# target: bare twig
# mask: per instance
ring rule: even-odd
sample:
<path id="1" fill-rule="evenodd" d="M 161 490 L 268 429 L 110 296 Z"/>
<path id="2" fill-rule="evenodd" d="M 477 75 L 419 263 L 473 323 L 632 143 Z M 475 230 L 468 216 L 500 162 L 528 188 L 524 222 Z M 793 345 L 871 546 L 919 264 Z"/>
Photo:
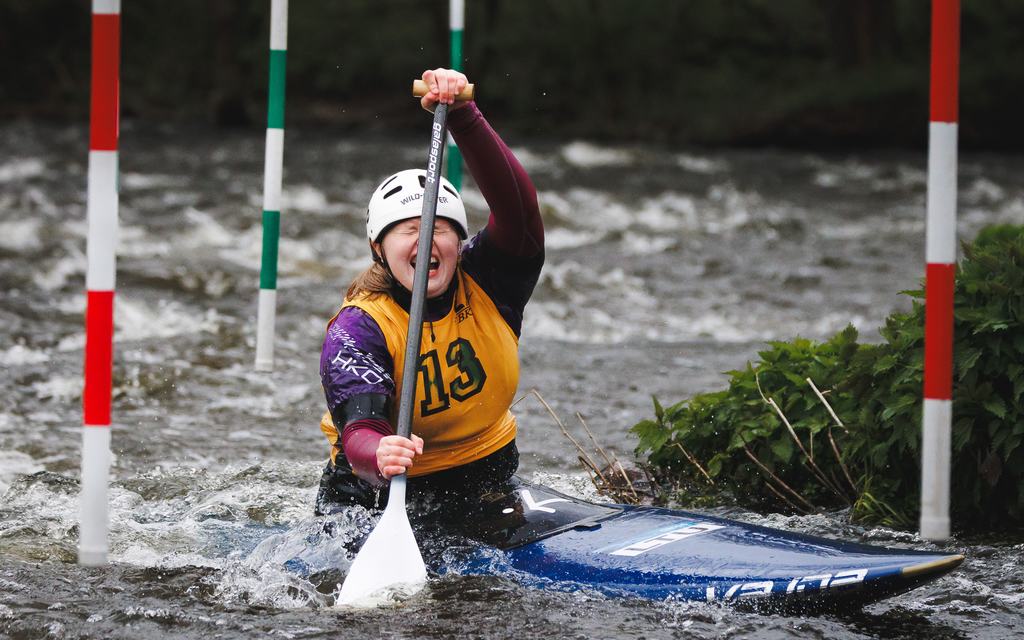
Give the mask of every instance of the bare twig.
<path id="1" fill-rule="evenodd" d="M 606 484 L 607 482 L 600 470 L 596 467 L 593 464 L 590 460 L 586 459 L 582 456 L 577 456 L 578 459 L 588 472 L 588 473 L 592 472 L 596 477 L 600 479 L 602 483 Z M 596 483 L 594 481 L 595 487 L 599 488 Z"/>
<path id="2" fill-rule="evenodd" d="M 824 395 L 816 386 L 812 380 L 808 377 L 806 380 L 818 397 L 819 399 L 824 405 L 838 426 L 848 432 L 848 430 L 824 397 Z"/>
<path id="3" fill-rule="evenodd" d="M 592 461 L 586 451 L 572 435 L 568 431 L 564 424 L 550 406 L 544 399 L 536 388 L 530 390 L 538 399 L 555 421 L 561 430 L 564 436 L 574 445 L 581 456 L 585 458 L 590 466 L 596 469 L 597 465 Z"/>
<path id="4" fill-rule="evenodd" d="M 607 468 L 613 472 L 617 468 L 620 474 L 625 481 L 632 495 L 634 503 L 638 503 L 640 499 L 639 493 L 636 490 L 624 467 L 613 453 L 610 459 L 606 451 L 597 441 L 582 415 L 576 411 L 576 415 L 598 453 L 602 456 L 608 466 Z"/>
<path id="5" fill-rule="evenodd" d="M 517 399 L 511 404 L 509 408 L 513 408 L 523 400 L 529 396 L 530 395 L 529 393 L 525 393 Z"/>
<path id="6" fill-rule="evenodd" d="M 800 507 L 795 504 L 787 498 L 777 489 L 769 482 L 764 483 L 777 497 L 788 505 L 796 511 L 807 513 L 807 510 Z"/>
<path id="7" fill-rule="evenodd" d="M 796 434 L 792 426 L 774 399 L 769 398 L 768 403 L 776 412 L 784 423 L 792 438 L 794 440 L 807 461 L 813 473 L 823 485 L 834 493 L 840 498 L 849 504 L 849 498 L 836 487 L 832 484 L 811 457 Z"/>
<path id="8" fill-rule="evenodd" d="M 755 370 L 755 383 L 762 399 L 774 408 L 781 418 L 792 436 L 812 467 L 812 469 L 825 486 L 850 505 L 849 498 L 839 491 L 837 486 L 827 480 L 824 475 L 813 461 L 813 457 L 806 452 L 790 423 L 773 399 L 766 397 L 760 385 L 759 376 Z"/>
<path id="9" fill-rule="evenodd" d="M 659 486 L 650 470 L 649 465 L 642 464 L 638 466 L 644 473 L 647 479 L 648 485 L 651 489 L 650 494 L 652 499 L 657 497 Z"/>
<path id="10" fill-rule="evenodd" d="M 845 478 L 854 496 L 858 496 L 860 492 L 852 479 L 848 469 L 846 465 L 843 461 L 840 452 L 831 432 L 831 425 L 828 426 L 827 435 L 833 452 L 839 464 Z"/>
<path id="11" fill-rule="evenodd" d="M 759 379 L 759 373 L 755 370 L 753 371 L 755 378 L 755 383 L 758 390 L 759 394 L 764 402 L 769 403 L 769 398 L 765 396 L 760 384 Z"/>
<path id="12" fill-rule="evenodd" d="M 834 455 L 842 470 L 846 480 L 855 497 L 860 493 L 856 485 L 853 481 L 848 469 L 843 460 L 837 445 L 833 437 L 831 430 L 831 425 L 829 425 L 827 433 Z M 812 380 L 808 377 L 806 380 L 835 421 L 836 424 L 848 432 L 848 430 L 839 418 L 831 406 L 825 398 L 823 393 L 819 390 Z"/>
<path id="13" fill-rule="evenodd" d="M 614 462 L 623 478 L 626 482 L 633 496 L 635 503 L 640 503 L 640 495 L 633 484 L 623 465 L 613 453 Z"/>
<path id="14" fill-rule="evenodd" d="M 745 441 L 744 450 L 746 454 L 760 469 L 789 493 L 805 505 L 813 512 L 814 506 L 797 492 L 790 487 L 780 478 L 765 466 L 753 453 Z"/>
<path id="15" fill-rule="evenodd" d="M 612 463 L 605 451 L 597 442 L 594 436 L 583 417 L 579 412 L 575 412 L 579 421 L 588 435 L 597 452 L 603 457 L 607 465 L 611 467 Z"/>
<path id="16" fill-rule="evenodd" d="M 603 474 L 597 465 L 591 458 L 584 448 L 580 444 L 568 431 L 564 424 L 550 406 L 544 399 L 537 389 L 533 388 L 531 392 L 541 403 L 551 416 L 559 427 L 563 434 L 575 447 L 578 453 L 578 458 L 582 465 L 588 470 L 588 474 L 592 471 L 600 481 L 600 486 L 592 475 L 591 479 L 598 491 L 608 490 L 606 488 L 611 486 L 608 480 Z"/>
<path id="17" fill-rule="evenodd" d="M 578 459 L 585 470 L 594 487 L 600 492 L 602 491 L 601 487 L 605 484 L 603 477 L 598 470 L 592 467 L 588 462 L 584 460 L 582 456 L 578 456 Z M 599 484 L 599 478 L 601 479 Z"/>
<path id="18" fill-rule="evenodd" d="M 708 473 L 692 455 L 678 442 L 674 442 L 672 445 L 678 447 L 690 463 L 694 465 L 698 470 L 706 479 L 710 485 L 715 486 L 715 482 Z"/>

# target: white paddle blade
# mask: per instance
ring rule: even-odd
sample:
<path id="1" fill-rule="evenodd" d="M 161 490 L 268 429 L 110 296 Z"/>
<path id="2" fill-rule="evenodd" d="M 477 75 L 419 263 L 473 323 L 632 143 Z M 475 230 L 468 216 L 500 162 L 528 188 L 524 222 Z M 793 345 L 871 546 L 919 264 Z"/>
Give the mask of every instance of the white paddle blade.
<path id="1" fill-rule="evenodd" d="M 372 607 L 391 601 L 395 595 L 407 596 L 418 592 L 425 584 L 427 575 L 426 568 L 409 522 L 405 507 L 403 483 L 399 496 L 392 485 L 389 502 L 380 520 L 356 556 L 341 589 L 336 604 L 360 607 Z"/>

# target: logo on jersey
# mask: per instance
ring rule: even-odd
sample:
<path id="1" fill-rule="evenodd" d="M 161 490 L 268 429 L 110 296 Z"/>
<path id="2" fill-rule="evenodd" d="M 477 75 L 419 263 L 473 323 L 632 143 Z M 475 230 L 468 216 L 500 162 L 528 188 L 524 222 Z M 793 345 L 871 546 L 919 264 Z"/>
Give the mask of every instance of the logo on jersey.
<path id="1" fill-rule="evenodd" d="M 337 365 L 343 371 L 348 372 L 367 383 L 373 385 L 382 383 L 386 379 L 390 379 L 386 374 L 382 375 L 379 370 L 375 371 L 373 367 L 357 364 L 356 358 L 352 356 L 346 357 L 343 352 L 339 352 L 332 361 L 332 365 Z"/>

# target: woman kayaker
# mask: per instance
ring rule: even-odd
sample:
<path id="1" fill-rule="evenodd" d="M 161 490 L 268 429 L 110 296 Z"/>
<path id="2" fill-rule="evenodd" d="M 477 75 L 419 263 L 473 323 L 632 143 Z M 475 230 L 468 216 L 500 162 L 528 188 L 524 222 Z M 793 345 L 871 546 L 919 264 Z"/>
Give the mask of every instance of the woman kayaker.
<path id="1" fill-rule="evenodd" d="M 367 232 L 373 264 L 351 283 L 340 310 L 328 324 L 319 370 L 328 408 L 320 424 L 331 445 L 331 459 L 322 475 L 316 508 L 319 515 L 347 505 L 382 506 L 388 493 L 379 491 L 395 474 L 408 473 L 411 498 L 423 492 L 481 489 L 507 482 L 517 468 L 516 421 L 510 410 L 519 375 L 518 344 L 524 308 L 536 284 L 544 261 L 543 228 L 534 186 L 516 158 L 472 102 L 458 103 L 453 98 L 467 85 L 465 74 L 440 68 L 422 73 L 429 90 L 420 103 L 430 112 L 439 101 L 451 105 L 447 126 L 491 212 L 486 226 L 470 238 L 463 199 L 446 179 L 441 182 L 431 255 L 430 264 L 411 438 L 394 435 L 404 360 L 409 305 L 415 267 L 425 171 L 413 168 L 386 177 L 369 198 Z"/>

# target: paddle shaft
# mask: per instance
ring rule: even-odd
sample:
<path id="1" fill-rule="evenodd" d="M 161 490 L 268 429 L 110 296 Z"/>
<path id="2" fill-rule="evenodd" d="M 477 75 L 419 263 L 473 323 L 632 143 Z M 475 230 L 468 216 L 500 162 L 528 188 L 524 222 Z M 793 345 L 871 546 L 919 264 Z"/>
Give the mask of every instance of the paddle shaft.
<path id="1" fill-rule="evenodd" d="M 433 234 L 440 184 L 440 172 L 445 146 L 445 136 L 448 105 L 439 103 L 435 107 L 426 171 L 426 179 L 411 298 L 409 313 L 409 320 L 398 417 L 397 435 L 407 438 L 411 435 L 412 412 L 415 399 L 423 318 L 433 239 Z"/>

